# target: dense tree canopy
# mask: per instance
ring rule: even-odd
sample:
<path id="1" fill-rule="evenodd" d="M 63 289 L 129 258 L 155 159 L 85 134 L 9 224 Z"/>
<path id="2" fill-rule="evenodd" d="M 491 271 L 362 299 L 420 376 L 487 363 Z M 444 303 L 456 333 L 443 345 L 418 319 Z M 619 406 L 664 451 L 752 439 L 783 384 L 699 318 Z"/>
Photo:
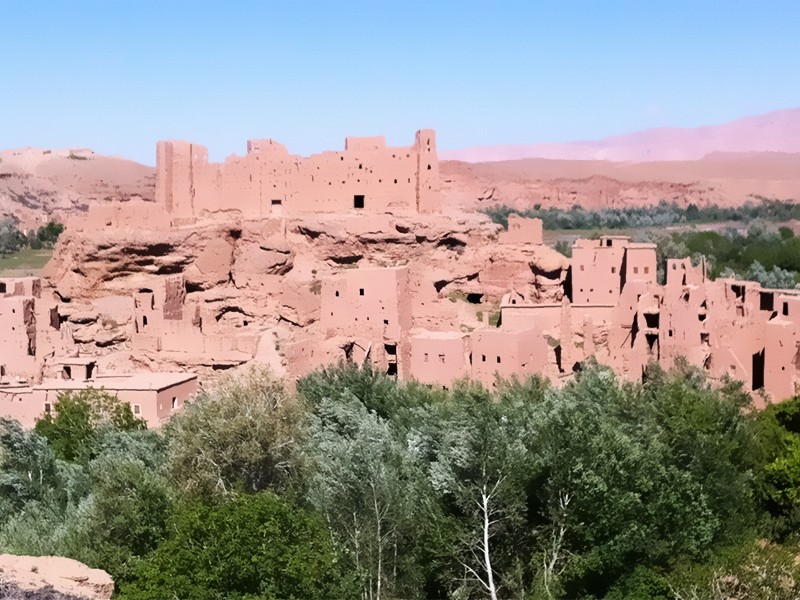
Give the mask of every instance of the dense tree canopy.
<path id="1" fill-rule="evenodd" d="M 0 552 L 66 555 L 112 572 L 121 598 L 359 598 L 366 600 L 419 598 L 486 599 L 605 598 L 794 598 L 800 593 L 797 530 L 800 508 L 800 400 L 791 400 L 756 413 L 747 394 L 735 383 L 708 383 L 702 374 L 683 365 L 669 372 L 650 366 L 644 383 L 621 382 L 608 368 L 591 364 L 559 389 L 538 378 L 497 382 L 491 392 L 470 381 L 456 382 L 450 391 L 397 381 L 366 368 L 343 364 L 301 378 L 292 394 L 265 371 L 254 371 L 223 380 L 157 431 L 146 431 L 126 407 L 101 392 L 65 395 L 32 432 L 12 421 L 0 420 Z"/>

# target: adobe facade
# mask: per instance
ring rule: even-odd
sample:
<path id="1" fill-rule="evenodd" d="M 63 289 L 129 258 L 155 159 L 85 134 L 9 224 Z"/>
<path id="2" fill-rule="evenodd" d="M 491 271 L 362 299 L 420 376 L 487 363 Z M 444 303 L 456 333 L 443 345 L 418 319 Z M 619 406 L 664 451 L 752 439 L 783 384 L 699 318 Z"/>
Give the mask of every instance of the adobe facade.
<path id="1" fill-rule="evenodd" d="M 345 150 L 298 158 L 272 140 L 250 141 L 247 155 L 211 164 L 203 147 L 185 142 L 159 142 L 156 201 L 105 205 L 65 232 L 42 280 L 35 278 L 0 279 L 0 412 L 31 424 L 49 408 L 60 391 L 101 386 L 130 404 L 152 425 L 160 424 L 193 395 L 200 379 L 211 381 L 221 373 L 247 365 L 264 364 L 290 381 L 339 360 L 371 365 L 390 376 L 445 387 L 466 376 L 491 387 L 501 377 L 541 374 L 558 383 L 574 375 L 590 357 L 611 367 L 624 378 L 638 381 L 651 361 L 669 367 L 683 357 L 716 381 L 728 376 L 742 381 L 759 404 L 794 396 L 800 376 L 800 291 L 762 289 L 756 282 L 708 279 L 704 264 L 694 265 L 687 258 L 667 261 L 665 285 L 658 284 L 656 248 L 619 235 L 574 241 L 570 260 L 545 245 L 541 221 L 512 215 L 504 232 L 480 214 L 441 210 L 435 134 L 423 129 L 410 147 L 386 147 L 383 138 L 347 138 Z"/>

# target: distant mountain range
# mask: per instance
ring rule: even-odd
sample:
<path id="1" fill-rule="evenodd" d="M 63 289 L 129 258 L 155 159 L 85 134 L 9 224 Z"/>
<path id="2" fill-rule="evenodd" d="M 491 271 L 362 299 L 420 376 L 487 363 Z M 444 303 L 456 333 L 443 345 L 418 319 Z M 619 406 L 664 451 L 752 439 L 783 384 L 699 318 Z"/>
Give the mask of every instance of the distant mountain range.
<path id="1" fill-rule="evenodd" d="M 479 146 L 440 152 L 440 159 L 473 162 L 505 161 L 532 158 L 567 160 L 597 160 L 634 162 L 698 160 L 711 153 L 754 153 L 767 152 L 800 153 L 800 107 L 740 119 L 719 125 L 706 126 L 695 128 L 659 128 L 609 137 L 600 140 L 542 144 Z"/>

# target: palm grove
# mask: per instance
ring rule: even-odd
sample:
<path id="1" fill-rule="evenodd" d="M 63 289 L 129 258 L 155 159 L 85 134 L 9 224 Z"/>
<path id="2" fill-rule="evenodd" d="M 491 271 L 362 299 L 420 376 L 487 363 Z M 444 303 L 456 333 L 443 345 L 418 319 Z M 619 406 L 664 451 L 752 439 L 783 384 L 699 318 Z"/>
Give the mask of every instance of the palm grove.
<path id="1" fill-rule="evenodd" d="M 67 555 L 113 574 L 119 598 L 244 599 L 267 598 L 359 598 L 366 600 L 406 598 L 796 598 L 799 594 L 796 533 L 800 504 L 800 400 L 791 400 L 756 414 L 747 395 L 736 383 L 711 386 L 700 373 L 683 366 L 669 373 L 652 366 L 643 384 L 622 382 L 603 366 L 591 365 L 559 390 L 540 379 L 498 381 L 493 392 L 464 380 L 448 391 L 395 380 L 353 365 L 338 365 L 300 379 L 293 394 L 265 371 L 252 371 L 226 380 L 200 397 L 159 431 L 149 430 L 123 405 L 99 390 L 61 396 L 54 413 L 26 432 L 14 421 L 0 420 L 0 552 Z"/>

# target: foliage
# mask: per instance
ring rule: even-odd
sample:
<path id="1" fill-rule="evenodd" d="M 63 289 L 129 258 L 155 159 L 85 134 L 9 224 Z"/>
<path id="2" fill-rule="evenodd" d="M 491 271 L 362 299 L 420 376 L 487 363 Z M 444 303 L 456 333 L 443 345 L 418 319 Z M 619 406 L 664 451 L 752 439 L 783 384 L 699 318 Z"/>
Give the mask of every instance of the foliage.
<path id="1" fill-rule="evenodd" d="M 528 210 L 521 210 L 503 205 L 486 208 L 482 211 L 496 223 L 507 229 L 509 214 L 516 214 L 529 218 L 542 218 L 544 228 L 548 230 L 584 230 L 603 229 L 658 228 L 680 224 L 694 224 L 733 221 L 747 223 L 756 219 L 762 219 L 774 222 L 783 222 L 800 218 L 800 205 L 790 201 L 762 198 L 756 198 L 756 202 L 749 202 L 737 207 L 722 207 L 714 204 L 701 207 L 691 204 L 684 208 L 673 202 L 662 201 L 655 206 L 614 208 L 587 210 L 576 204 L 567 210 L 558 207 L 542 208 L 539 204 Z"/>
<path id="2" fill-rule="evenodd" d="M 291 486 L 304 462 L 299 448 L 302 443 L 302 412 L 300 406 L 268 371 L 255 369 L 239 377 L 225 379 L 211 392 L 203 392 L 171 420 L 164 430 L 168 443 L 168 474 L 173 486 L 182 493 L 200 497 L 223 496 L 237 490 L 254 492 L 266 489 L 282 490 Z"/>
<path id="3" fill-rule="evenodd" d="M 60 398 L 55 413 L 28 432 L 12 421 L 0 420 L 0 552 L 65 555 L 111 572 L 123 598 L 366 598 L 541 599 L 564 598 L 786 598 L 798 596 L 797 532 L 800 500 L 800 398 L 755 412 L 741 386 L 728 382 L 707 383 L 702 373 L 681 363 L 668 373 L 654 365 L 647 368 L 645 382 L 620 382 L 609 369 L 589 362 L 573 380 L 555 388 L 540 378 L 497 380 L 490 390 L 466 380 L 446 390 L 397 381 L 371 368 L 342 363 L 299 379 L 295 395 L 265 371 L 251 371 L 223 380 L 175 416 L 161 431 L 148 431 L 100 390 Z"/>
<path id="4" fill-rule="evenodd" d="M 54 409 L 37 422 L 35 429 L 37 433 L 47 439 L 58 458 L 68 461 L 86 461 L 91 457 L 95 444 L 103 430 L 111 429 L 125 431 L 146 429 L 146 425 L 143 420 L 134 416 L 129 404 L 121 402 L 113 395 L 101 389 L 88 388 L 77 391 L 60 393 L 55 403 Z"/>
<path id="5" fill-rule="evenodd" d="M 724 231 L 688 231 L 652 236 L 647 239 L 657 243 L 657 262 L 662 266 L 667 258 L 691 256 L 696 264 L 700 256 L 706 257 L 711 277 L 734 276 L 747 280 L 754 280 L 769 288 L 794 288 L 800 271 L 800 238 L 794 236 L 791 231 L 785 228 L 778 230 L 756 221 L 744 233 L 731 229 Z"/>
<path id="6" fill-rule="evenodd" d="M 19 230 L 14 221 L 10 220 L 6 220 L 0 223 L 0 255 L 4 258 L 8 255 L 14 254 L 27 247 L 33 250 L 38 250 L 44 248 L 52 248 L 60 235 L 65 230 L 63 225 L 51 220 L 44 226 L 39 227 L 36 231 L 31 230 L 26 234 Z"/>
<path id="7" fill-rule="evenodd" d="M 17 228 L 13 221 L 7 220 L 0 223 L 0 256 L 5 257 L 5 256 L 16 252 L 26 244 L 26 237 Z"/>
<path id="8" fill-rule="evenodd" d="M 203 600 L 212 598 L 323 599 L 357 597 L 355 591 L 340 563 L 323 521 L 318 517 L 269 492 L 264 491 L 249 495 L 232 495 L 220 504 L 181 503 L 170 518 L 169 535 L 157 550 L 139 564 L 131 581 L 122 585 L 120 599 L 180 598 L 187 600 Z"/>

